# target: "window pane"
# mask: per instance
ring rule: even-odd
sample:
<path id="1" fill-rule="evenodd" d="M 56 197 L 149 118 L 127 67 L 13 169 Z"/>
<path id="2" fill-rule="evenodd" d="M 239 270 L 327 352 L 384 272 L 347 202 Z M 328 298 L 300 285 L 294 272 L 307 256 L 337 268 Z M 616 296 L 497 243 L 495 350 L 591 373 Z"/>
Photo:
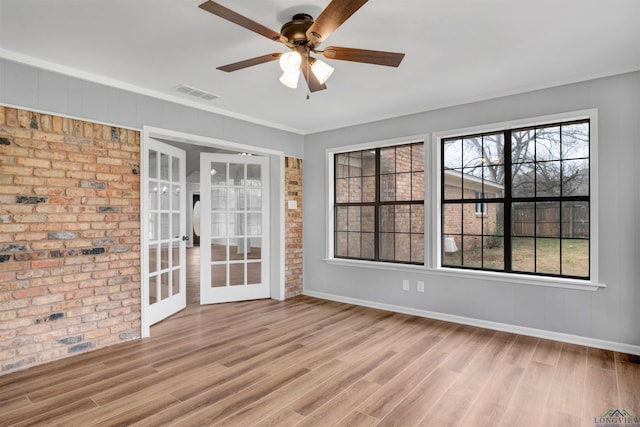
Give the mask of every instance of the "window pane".
<path id="1" fill-rule="evenodd" d="M 396 201 L 395 190 L 395 175 L 380 175 L 380 201 Z"/>
<path id="2" fill-rule="evenodd" d="M 396 168 L 395 172 L 400 173 L 411 172 L 412 163 L 411 154 L 411 145 L 406 145 L 404 146 L 400 146 L 396 147 L 396 154 L 395 152 L 396 157 L 395 162 L 396 160 Z"/>
<path id="3" fill-rule="evenodd" d="M 564 125 L 562 127 L 562 159 L 589 158 L 589 123 L 578 123 L 580 124 Z"/>
<path id="4" fill-rule="evenodd" d="M 482 147 L 482 137 L 474 137 L 470 138 L 463 138 L 463 167 L 467 167 L 482 166 L 484 157 Z"/>
<path id="5" fill-rule="evenodd" d="M 395 173 L 395 147 L 390 147 L 388 148 L 384 148 L 380 150 L 380 174 L 384 174 Z"/>
<path id="6" fill-rule="evenodd" d="M 460 169 L 463 167 L 462 160 L 462 139 L 457 139 L 455 140 L 448 140 L 444 142 L 443 154 L 444 160 L 444 168 L 451 169 Z"/>
<path id="7" fill-rule="evenodd" d="M 335 174 L 336 178 L 344 178 L 349 176 L 349 158 L 348 154 L 342 153 L 344 154 L 335 154 Z"/>
<path id="8" fill-rule="evenodd" d="M 504 183 L 505 178 L 504 165 L 499 165 L 495 166 L 482 167 L 483 187 L 482 191 L 486 195 L 483 197 L 489 198 L 504 197 L 504 192 L 505 188 Z"/>
<path id="9" fill-rule="evenodd" d="M 535 160 L 535 133 L 533 129 L 512 132 L 511 145 L 511 153 L 512 163 L 520 163 L 531 162 Z"/>
<path id="10" fill-rule="evenodd" d="M 348 232 L 348 256 L 351 257 L 357 258 L 361 256 L 361 240 L 360 242 L 361 234 L 358 232 Z"/>
<path id="11" fill-rule="evenodd" d="M 560 152 L 560 127 L 558 126 L 539 128 L 536 132 L 536 161 L 560 160 L 561 157 Z"/>
<path id="12" fill-rule="evenodd" d="M 355 203 L 362 202 L 362 177 L 353 177 L 348 179 L 349 181 L 349 202 Z"/>
<path id="13" fill-rule="evenodd" d="M 531 237 L 535 236 L 535 203 L 514 203 L 512 206 L 512 236 L 524 236 Z"/>
<path id="14" fill-rule="evenodd" d="M 363 206 L 361 209 L 361 227 L 363 232 L 368 232 L 375 233 L 375 208 L 372 206 Z"/>
<path id="15" fill-rule="evenodd" d="M 487 135 L 483 135 L 483 159 L 482 164 L 485 166 L 493 166 L 504 165 L 504 135 L 500 132 L 499 134 Z"/>
<path id="16" fill-rule="evenodd" d="M 560 203 L 556 202 L 543 202 L 541 203 L 536 203 L 536 237 L 560 237 Z"/>
<path id="17" fill-rule="evenodd" d="M 212 162 L 210 171 L 211 177 L 211 185 L 226 185 L 227 181 L 227 167 L 226 163 Z"/>
<path id="18" fill-rule="evenodd" d="M 376 194 L 375 185 L 375 177 L 364 177 L 362 180 L 362 202 L 368 203 L 375 202 Z"/>
<path id="19" fill-rule="evenodd" d="M 564 239 L 561 241 L 562 255 L 562 274 L 566 275 L 584 277 L 589 277 L 589 241 L 585 239 Z"/>
<path id="20" fill-rule="evenodd" d="M 380 206 L 380 231 L 385 232 L 395 232 L 395 206 L 391 205 Z"/>
<path id="21" fill-rule="evenodd" d="M 149 150 L 149 178 L 158 178 L 158 152 L 157 152 L 153 150 Z"/>
<path id="22" fill-rule="evenodd" d="M 418 263 L 424 263 L 424 234 L 411 234 L 411 262 Z"/>
<path id="23" fill-rule="evenodd" d="M 245 165 L 243 164 L 238 164 L 230 163 L 229 166 L 229 185 L 238 186 L 244 185 Z"/>
<path id="24" fill-rule="evenodd" d="M 512 167 L 512 197 L 535 197 L 535 181 L 534 164 L 528 163 L 523 164 L 514 164 Z"/>
<path id="25" fill-rule="evenodd" d="M 552 238 L 538 238 L 536 241 L 536 272 L 554 274 L 560 274 L 560 239 Z"/>
<path id="26" fill-rule="evenodd" d="M 550 162 L 544 162 L 536 163 L 536 196 L 540 197 L 553 196 L 560 196 L 561 192 L 561 181 L 560 166 L 561 162 L 557 161 Z"/>
<path id="27" fill-rule="evenodd" d="M 411 245 L 410 234 L 406 233 L 396 233 L 395 236 L 395 256 L 394 261 L 400 261 L 409 262 L 411 259 Z"/>
<path id="28" fill-rule="evenodd" d="M 336 179 L 335 189 L 336 199 L 336 203 L 347 203 L 349 200 L 349 184 L 347 178 L 342 178 L 340 179 Z"/>
<path id="29" fill-rule="evenodd" d="M 395 233 L 407 233 L 411 231 L 411 222 L 410 224 L 411 217 L 410 213 L 411 207 L 410 205 L 399 205 L 395 207 Z"/>
<path id="30" fill-rule="evenodd" d="M 414 172 L 424 171 L 424 142 L 419 144 L 414 144 L 411 146 L 412 152 L 411 157 L 412 155 L 412 165 L 411 170 Z"/>
<path id="31" fill-rule="evenodd" d="M 357 232 L 361 231 L 361 222 L 360 207 L 356 206 L 348 207 L 348 231 L 353 231 Z"/>
<path id="32" fill-rule="evenodd" d="M 448 265 L 452 266 L 461 265 L 462 261 L 461 241 L 461 236 L 446 235 L 443 239 L 442 246 L 442 261 L 443 265 Z"/>
<path id="33" fill-rule="evenodd" d="M 444 231 L 445 235 L 448 234 L 462 234 L 462 204 L 444 204 L 444 210 L 443 215 Z"/>
<path id="34" fill-rule="evenodd" d="M 411 205 L 411 233 L 424 234 L 424 205 Z"/>
<path id="35" fill-rule="evenodd" d="M 375 233 L 362 233 L 361 248 L 361 257 L 368 259 L 375 259 Z"/>
<path id="36" fill-rule="evenodd" d="M 396 175 L 396 196 L 395 200 L 402 201 L 410 201 L 412 198 L 412 190 L 411 186 L 412 180 L 412 173 L 400 173 Z"/>
<path id="37" fill-rule="evenodd" d="M 444 176 L 443 180 L 444 182 L 444 200 L 458 200 L 462 198 L 462 172 L 457 170 L 445 170 L 443 174 Z"/>
<path id="38" fill-rule="evenodd" d="M 349 153 L 349 177 L 362 177 L 362 152 L 360 151 Z"/>
<path id="39" fill-rule="evenodd" d="M 348 207 L 337 207 L 336 215 L 336 219 L 335 230 L 340 231 L 348 231 Z"/>
<path id="40" fill-rule="evenodd" d="M 473 267 L 482 267 L 482 236 L 468 236 L 464 235 L 463 238 L 463 249 L 462 253 L 463 263 L 464 266 Z"/>
<path id="41" fill-rule="evenodd" d="M 247 185 L 255 187 L 259 187 L 262 185 L 261 170 L 261 165 L 253 164 L 249 164 L 247 167 Z"/>
<path id="42" fill-rule="evenodd" d="M 562 237 L 571 239 L 578 238 L 588 239 L 589 237 L 590 224 L 589 217 L 589 202 L 562 202 Z"/>
<path id="43" fill-rule="evenodd" d="M 227 252 L 227 238 L 221 239 L 211 239 L 211 262 L 220 261 L 225 261 L 228 259 Z"/>
<path id="44" fill-rule="evenodd" d="M 380 233 L 380 259 L 385 260 L 394 260 L 394 244 L 395 246 L 394 237 L 394 233 Z"/>
<path id="45" fill-rule="evenodd" d="M 513 271 L 528 272 L 535 272 L 535 239 L 530 237 L 514 237 L 512 240 L 512 267 Z"/>
<path id="46" fill-rule="evenodd" d="M 375 171 L 375 164 L 376 154 L 375 150 L 366 150 L 362 152 L 362 176 L 375 176 L 376 172 Z"/>
<path id="47" fill-rule="evenodd" d="M 412 193 L 411 196 L 411 200 L 417 201 L 424 200 L 424 172 L 415 172 L 412 174 L 411 189 Z"/>
<path id="48" fill-rule="evenodd" d="M 346 257 L 348 254 L 348 232 L 336 232 L 336 246 L 335 251 L 337 256 Z"/>
<path id="49" fill-rule="evenodd" d="M 483 237 L 483 268 L 500 270 L 504 269 L 504 238 L 497 235 L 489 235 Z"/>
<path id="50" fill-rule="evenodd" d="M 483 224 L 482 228 L 484 235 L 491 235 L 504 236 L 504 226 L 503 222 L 504 214 L 504 203 L 486 203 L 484 204 L 486 211 L 482 218 Z"/>
<path id="51" fill-rule="evenodd" d="M 588 159 L 578 159 L 576 160 L 566 160 L 562 162 L 562 196 L 589 196 L 589 163 Z"/>

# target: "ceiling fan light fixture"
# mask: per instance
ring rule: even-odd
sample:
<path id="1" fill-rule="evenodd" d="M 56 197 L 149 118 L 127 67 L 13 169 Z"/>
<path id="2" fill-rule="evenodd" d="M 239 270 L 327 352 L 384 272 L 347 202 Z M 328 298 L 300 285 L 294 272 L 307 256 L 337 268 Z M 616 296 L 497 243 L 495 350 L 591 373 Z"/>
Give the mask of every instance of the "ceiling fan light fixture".
<path id="1" fill-rule="evenodd" d="M 292 71 L 285 71 L 280 78 L 280 82 L 286 86 L 293 89 L 296 89 L 298 84 L 300 73 L 300 69 L 296 69 Z"/>
<path id="2" fill-rule="evenodd" d="M 334 68 L 330 66 L 321 60 L 315 59 L 311 67 L 311 70 L 315 76 L 318 80 L 320 84 L 323 84 L 327 81 L 334 71 Z"/>
<path id="3" fill-rule="evenodd" d="M 283 72 L 287 73 L 288 72 L 292 72 L 296 70 L 299 70 L 302 59 L 300 53 L 293 51 L 292 52 L 288 52 L 281 55 L 279 60 L 280 66 Z"/>

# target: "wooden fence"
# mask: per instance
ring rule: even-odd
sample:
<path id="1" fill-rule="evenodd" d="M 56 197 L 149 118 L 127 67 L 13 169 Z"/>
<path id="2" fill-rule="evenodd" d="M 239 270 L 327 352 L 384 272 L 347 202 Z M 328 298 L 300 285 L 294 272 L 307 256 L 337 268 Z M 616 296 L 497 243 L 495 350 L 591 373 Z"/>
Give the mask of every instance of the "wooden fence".
<path id="1" fill-rule="evenodd" d="M 558 237 L 562 233 L 562 238 L 589 238 L 589 208 L 588 203 L 565 203 L 560 209 L 557 205 L 553 206 L 544 206 L 538 205 L 536 209 L 533 203 L 516 204 L 513 206 L 512 223 L 512 235 L 519 236 Z"/>

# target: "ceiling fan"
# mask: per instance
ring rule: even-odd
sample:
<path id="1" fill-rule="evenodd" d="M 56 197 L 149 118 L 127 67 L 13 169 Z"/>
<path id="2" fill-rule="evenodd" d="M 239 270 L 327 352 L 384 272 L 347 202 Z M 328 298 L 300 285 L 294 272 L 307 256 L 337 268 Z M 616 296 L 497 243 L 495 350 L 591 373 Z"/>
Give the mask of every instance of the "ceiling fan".
<path id="1" fill-rule="evenodd" d="M 279 81 L 289 87 L 296 89 L 300 73 L 303 74 L 310 91 L 313 92 L 326 89 L 325 83 L 334 69 L 322 61 L 311 56 L 310 53 L 321 54 L 328 59 L 341 60 L 397 67 L 406 54 L 400 53 L 332 46 L 320 51 L 319 46 L 325 40 L 368 0 L 332 0 L 314 22 L 313 16 L 303 13 L 295 14 L 291 20 L 283 25 L 279 33 L 268 28 L 213 1 L 209 0 L 198 6 L 202 9 L 288 47 L 291 52 L 284 53 L 276 52 L 218 67 L 219 70 L 230 72 L 279 59 L 283 74 Z"/>

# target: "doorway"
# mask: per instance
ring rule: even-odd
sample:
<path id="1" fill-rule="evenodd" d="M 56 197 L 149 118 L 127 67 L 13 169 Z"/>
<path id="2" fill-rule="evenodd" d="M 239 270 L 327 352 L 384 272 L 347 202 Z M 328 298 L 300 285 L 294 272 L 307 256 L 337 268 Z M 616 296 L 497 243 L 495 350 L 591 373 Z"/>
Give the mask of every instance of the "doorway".
<path id="1" fill-rule="evenodd" d="M 141 218 L 148 218 L 151 211 L 149 201 L 149 149 L 162 143 L 184 153 L 185 161 L 184 171 L 186 188 L 183 192 L 185 215 L 180 220 L 185 227 L 180 241 L 185 241 L 184 272 L 184 297 L 188 305 L 260 298 L 284 299 L 284 154 L 266 149 L 154 128 L 143 129 L 141 171 Z M 142 221 L 141 266 L 142 336 L 149 336 L 151 325 L 178 311 L 165 312 L 165 317 L 151 316 L 149 276 L 149 238 L 148 221 Z M 227 166 L 225 181 L 220 174 L 214 179 L 210 169 L 223 163 Z M 196 203 L 200 206 L 200 229 L 197 234 L 194 226 Z M 220 295 L 222 287 L 227 288 L 227 295 Z M 202 172 L 202 164 L 208 164 L 206 172 Z M 221 194 L 228 196 L 226 200 L 220 199 Z"/>

